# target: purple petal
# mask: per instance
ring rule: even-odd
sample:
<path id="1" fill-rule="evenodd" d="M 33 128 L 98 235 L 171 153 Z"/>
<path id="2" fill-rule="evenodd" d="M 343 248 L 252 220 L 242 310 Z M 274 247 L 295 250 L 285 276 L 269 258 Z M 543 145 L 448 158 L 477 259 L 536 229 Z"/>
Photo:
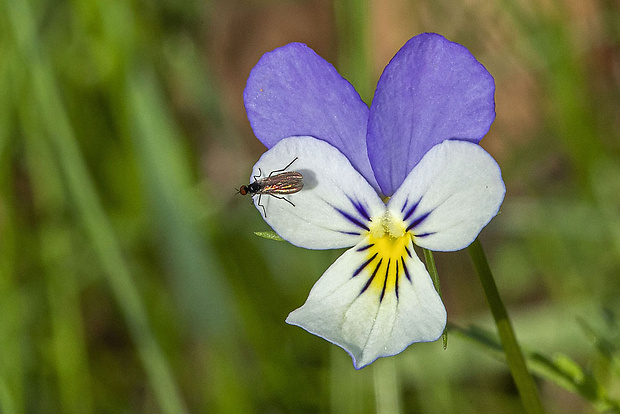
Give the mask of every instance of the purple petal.
<path id="1" fill-rule="evenodd" d="M 495 117 L 494 102 L 494 79 L 465 47 L 447 40 L 440 35 L 426 33 L 414 37 L 405 44 L 386 67 L 378 83 L 370 111 L 367 141 L 369 158 L 380 188 L 385 195 L 391 195 L 397 190 L 408 174 L 431 147 L 447 139 L 458 139 L 478 143 L 487 132 Z"/>
<path id="2" fill-rule="evenodd" d="M 335 68 L 304 44 L 291 43 L 264 55 L 250 73 L 244 93 L 244 101 L 249 121 L 257 138 L 269 149 L 283 138 L 291 136 L 312 136 L 327 142 L 340 150 L 376 190 L 378 186 L 371 168 L 366 149 L 366 128 L 368 117 L 368 108 L 352 85 L 337 72 Z"/>

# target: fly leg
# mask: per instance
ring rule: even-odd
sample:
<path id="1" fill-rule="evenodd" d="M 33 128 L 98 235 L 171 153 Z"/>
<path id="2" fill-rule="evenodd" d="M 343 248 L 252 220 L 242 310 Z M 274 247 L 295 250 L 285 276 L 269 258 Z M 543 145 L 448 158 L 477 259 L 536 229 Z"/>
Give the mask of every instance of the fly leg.
<path id="1" fill-rule="evenodd" d="M 278 196 L 273 194 L 268 194 L 268 195 L 278 199 L 286 201 L 288 203 L 294 207 L 295 207 L 295 204 L 288 199 L 282 196 Z M 266 210 L 264 206 L 261 202 L 261 198 L 263 194 L 258 194 L 259 196 L 257 205 L 261 207 L 263 210 L 264 216 L 266 219 Z"/>
<path id="2" fill-rule="evenodd" d="M 271 172 L 267 178 L 271 177 L 274 173 L 277 173 L 282 172 L 288 169 L 298 158 L 299 157 L 295 157 L 288 165 L 281 169 L 275 170 Z"/>
<path id="3" fill-rule="evenodd" d="M 261 170 L 259 167 L 259 172 L 258 176 L 254 175 L 253 177 L 256 182 L 260 177 L 262 174 Z"/>
<path id="4" fill-rule="evenodd" d="M 295 204 L 288 199 L 282 196 L 277 196 L 273 194 L 268 194 L 271 196 L 278 199 L 283 200 L 287 202 L 293 206 L 294 208 L 295 206 Z"/>
<path id="5" fill-rule="evenodd" d="M 261 204 L 261 200 L 262 194 L 259 194 L 258 202 L 257 205 L 261 207 L 263 210 L 264 216 L 266 219 L 266 210 L 263 204 Z"/>

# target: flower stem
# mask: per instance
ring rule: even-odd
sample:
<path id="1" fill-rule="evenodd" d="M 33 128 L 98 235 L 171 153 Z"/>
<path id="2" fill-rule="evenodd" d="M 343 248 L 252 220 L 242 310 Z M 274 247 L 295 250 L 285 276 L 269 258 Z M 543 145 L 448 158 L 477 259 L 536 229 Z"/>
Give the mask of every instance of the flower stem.
<path id="1" fill-rule="evenodd" d="M 483 288 L 498 330 L 499 335 L 511 373 L 527 413 L 531 414 L 544 412 L 534 380 L 527 369 L 521 350 L 517 341 L 508 315 L 499 293 L 480 241 L 476 239 L 468 248 L 470 254 Z"/>
<path id="2" fill-rule="evenodd" d="M 379 364 L 375 364 L 373 368 L 373 373 L 375 401 L 375 412 L 379 414 L 398 414 L 402 412 L 401 402 L 399 379 L 397 366 L 392 358 L 384 358 Z"/>

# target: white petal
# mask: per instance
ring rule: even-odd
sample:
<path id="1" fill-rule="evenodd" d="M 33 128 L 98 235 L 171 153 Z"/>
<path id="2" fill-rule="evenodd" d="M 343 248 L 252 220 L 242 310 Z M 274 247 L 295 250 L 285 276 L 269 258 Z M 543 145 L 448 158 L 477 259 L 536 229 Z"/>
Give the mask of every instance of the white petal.
<path id="1" fill-rule="evenodd" d="M 348 247 L 356 244 L 367 229 L 370 218 L 384 213 L 386 206 L 368 183 L 352 166 L 348 160 L 338 149 L 327 143 L 311 137 L 290 137 L 281 140 L 261 157 L 254 167 L 252 180 L 267 177 L 273 171 L 272 178 L 291 161 L 295 160 L 287 170 L 301 173 L 303 177 L 303 190 L 292 194 L 276 194 L 277 197 L 283 197 L 290 201 L 279 199 L 267 194 L 253 196 L 257 209 L 265 216 L 265 220 L 281 237 L 295 245 L 306 248 L 321 249 Z"/>
<path id="2" fill-rule="evenodd" d="M 409 241 L 409 250 L 413 256 L 405 254 L 403 258 L 409 276 L 407 278 L 400 260 L 398 266 L 399 272 L 398 283 L 385 283 L 387 270 L 384 262 L 378 265 L 378 256 L 354 277 L 355 272 L 369 260 L 368 250 L 359 250 L 365 246 L 366 240 L 345 252 L 322 276 L 312 289 L 306 302 L 302 307 L 290 313 L 285 322 L 296 325 L 345 349 L 352 356 L 356 369 L 362 368 L 380 357 L 394 355 L 401 352 L 413 342 L 434 341 L 442 334 L 446 321 L 445 309 L 424 266 L 413 251 L 413 245 Z M 374 272 L 374 278 L 370 286 L 366 285 Z M 394 262 L 390 278 L 394 278 Z"/>
<path id="3" fill-rule="evenodd" d="M 414 236 L 414 240 L 417 245 L 434 251 L 452 251 L 467 247 L 477 236 L 482 229 L 497 213 L 505 195 L 505 188 L 499 167 L 493 158 L 477 144 L 461 141 L 445 141 L 432 148 L 409 174 L 401 186 L 389 201 L 388 208 L 394 213 L 399 213 Z"/>

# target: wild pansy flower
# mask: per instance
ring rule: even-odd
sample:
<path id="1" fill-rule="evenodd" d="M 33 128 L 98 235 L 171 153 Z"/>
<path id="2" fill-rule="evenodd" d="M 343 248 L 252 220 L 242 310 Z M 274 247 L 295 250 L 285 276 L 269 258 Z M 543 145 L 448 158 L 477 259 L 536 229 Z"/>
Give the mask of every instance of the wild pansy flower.
<path id="1" fill-rule="evenodd" d="M 328 63 L 304 44 L 292 43 L 265 54 L 251 71 L 244 94 L 248 118 L 257 137 L 268 149 L 253 168 L 253 176 L 263 177 L 272 171 L 281 169 L 297 157 L 290 169 L 303 174 L 303 190 L 286 197 L 291 203 L 268 196 L 262 196 L 266 222 L 284 239 L 297 246 L 312 249 L 350 248 L 331 265 L 313 287 L 305 304 L 288 315 L 287 321 L 344 348 L 352 357 L 356 368 L 364 367 L 378 358 L 399 353 L 412 343 L 436 340 L 443 332 L 446 322 L 446 311 L 426 269 L 414 250 L 414 244 L 434 251 L 452 251 L 466 248 L 497 213 L 506 191 L 497 162 L 477 144 L 487 132 L 494 119 L 494 80 L 484 67 L 464 47 L 436 34 L 417 35 L 405 44 L 386 67 L 380 79 L 370 109 L 361 99 L 351 84 Z"/>

